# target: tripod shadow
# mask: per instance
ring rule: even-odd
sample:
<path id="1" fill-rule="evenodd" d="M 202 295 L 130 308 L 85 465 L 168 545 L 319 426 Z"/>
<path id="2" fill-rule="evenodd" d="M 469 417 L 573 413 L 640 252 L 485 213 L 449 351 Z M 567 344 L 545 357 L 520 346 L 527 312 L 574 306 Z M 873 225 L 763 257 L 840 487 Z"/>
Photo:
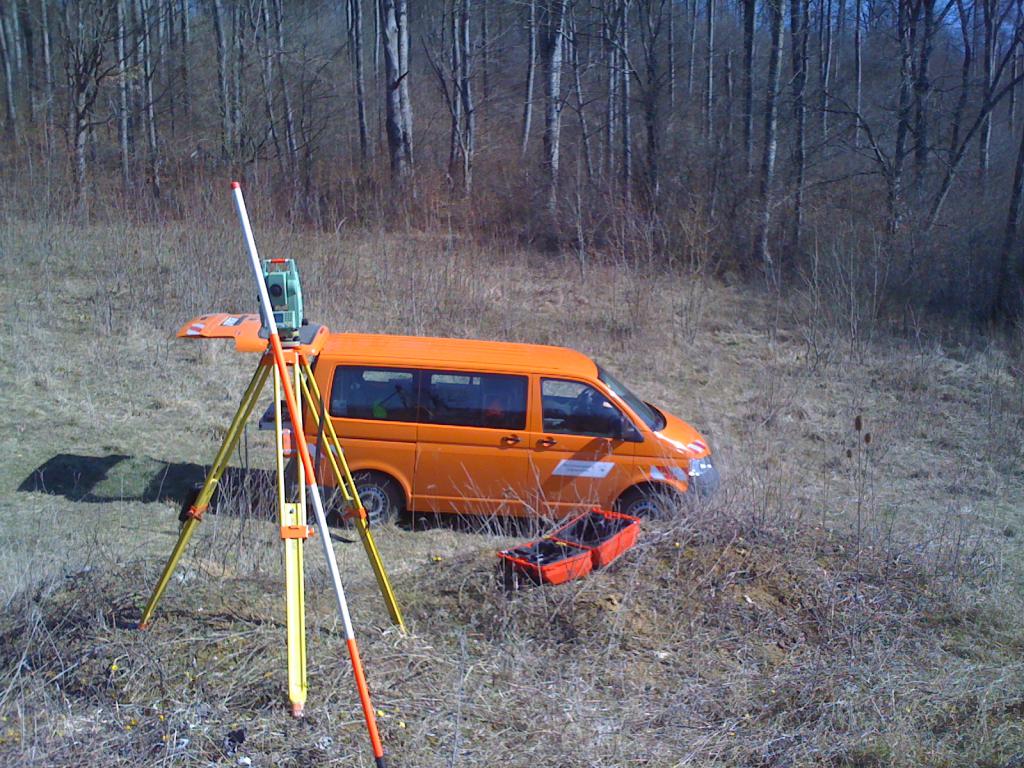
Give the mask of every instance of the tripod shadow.
<path id="1" fill-rule="evenodd" d="M 34 492 L 63 497 L 72 501 L 90 503 L 110 503 L 119 501 L 162 502 L 178 506 L 188 497 L 193 488 L 202 484 L 209 468 L 193 463 L 172 463 L 147 457 L 118 454 L 95 456 L 62 453 L 54 456 L 32 471 L 17 487 L 19 492 Z M 262 517 L 266 507 L 273 511 L 274 473 L 268 470 L 228 467 L 221 479 L 210 510 L 214 512 L 256 515 Z"/>

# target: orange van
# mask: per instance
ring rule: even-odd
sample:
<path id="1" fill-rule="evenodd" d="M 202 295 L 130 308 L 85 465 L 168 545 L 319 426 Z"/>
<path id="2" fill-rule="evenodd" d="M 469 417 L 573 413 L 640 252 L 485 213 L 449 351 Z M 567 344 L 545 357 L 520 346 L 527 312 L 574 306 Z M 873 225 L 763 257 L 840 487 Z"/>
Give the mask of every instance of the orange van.
<path id="1" fill-rule="evenodd" d="M 657 514 L 666 498 L 712 493 L 720 482 L 705 439 L 685 421 L 643 401 L 590 358 L 568 348 L 487 341 L 331 333 L 316 360 L 314 372 L 372 523 L 391 521 L 402 511 L 443 513 L 523 515 L 541 513 L 558 518 L 583 505 L 598 505 L 634 515 Z M 312 418 L 304 420 L 311 445 L 317 437 Z"/>

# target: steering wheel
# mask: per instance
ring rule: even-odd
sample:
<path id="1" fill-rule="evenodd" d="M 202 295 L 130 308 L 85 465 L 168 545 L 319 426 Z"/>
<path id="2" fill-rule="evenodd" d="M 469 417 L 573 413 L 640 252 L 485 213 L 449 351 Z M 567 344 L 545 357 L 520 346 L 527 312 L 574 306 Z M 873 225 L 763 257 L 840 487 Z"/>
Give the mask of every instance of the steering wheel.
<path id="1" fill-rule="evenodd" d="M 595 390 L 588 387 L 584 389 L 573 399 L 569 410 L 571 415 L 576 416 L 584 416 L 592 414 L 597 409 L 594 407 L 599 405 L 599 395 Z"/>

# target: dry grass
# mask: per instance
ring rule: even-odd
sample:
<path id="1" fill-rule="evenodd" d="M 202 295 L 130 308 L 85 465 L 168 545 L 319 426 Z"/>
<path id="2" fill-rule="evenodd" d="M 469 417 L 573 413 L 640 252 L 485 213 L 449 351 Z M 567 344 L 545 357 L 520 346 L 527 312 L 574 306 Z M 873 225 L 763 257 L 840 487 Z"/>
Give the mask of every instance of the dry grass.
<path id="1" fill-rule="evenodd" d="M 993 348 L 940 348 L 923 334 L 894 337 L 862 316 L 870 296 L 836 304 L 838 291 L 809 282 L 804 302 L 785 304 L 703 277 L 698 243 L 688 270 L 668 274 L 644 267 L 480 246 L 453 236 L 260 232 L 265 253 L 298 257 L 312 313 L 334 328 L 460 335 L 566 344 L 597 356 L 649 398 L 699 425 L 716 448 L 728 485 L 712 506 L 688 517 L 647 526 L 641 546 L 613 568 L 575 585 L 503 595 L 495 588 L 493 551 L 509 541 L 504 530 L 382 530 L 378 541 L 410 623 L 408 638 L 391 631 L 359 547 L 337 544 L 385 737 L 394 765 L 1009 765 L 1024 760 L 1024 636 L 1018 626 L 1024 582 L 1020 561 L 1024 499 L 1024 379 L 1019 353 Z M 344 651 L 317 552 L 310 557 L 310 716 L 298 724 L 285 715 L 280 547 L 262 510 L 246 515 L 258 490 L 235 486 L 228 507 L 205 523 L 150 633 L 129 628 L 175 536 L 174 484 L 211 457 L 255 359 L 241 359 L 226 345 L 184 343 L 170 338 L 177 325 L 205 309 L 249 310 L 251 301 L 232 218 L 225 209 L 223 224 L 74 228 L 56 222 L 5 221 L 0 228 L 8 311 L 0 320 L 0 377 L 10 429 L 0 434 L 0 595 L 8 607 L 0 625 L 0 760 L 7 764 L 203 765 L 251 759 L 253 765 L 369 765 Z M 57 455 L 72 457 L 46 492 L 18 490 Z M 253 468 L 270 467 L 267 440 L 252 432 L 244 459 Z M 93 479 L 96 457 L 125 456 Z M 228 734 L 241 729 L 246 741 L 231 745 Z"/>

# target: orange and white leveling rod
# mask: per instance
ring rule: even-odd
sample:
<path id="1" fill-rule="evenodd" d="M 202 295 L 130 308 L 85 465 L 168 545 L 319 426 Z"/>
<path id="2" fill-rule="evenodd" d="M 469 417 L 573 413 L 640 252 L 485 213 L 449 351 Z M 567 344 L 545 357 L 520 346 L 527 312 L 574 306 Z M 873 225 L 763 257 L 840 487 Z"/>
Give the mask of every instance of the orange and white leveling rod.
<path id="1" fill-rule="evenodd" d="M 342 620 L 356 684 L 376 763 L 379 768 L 385 767 L 383 749 L 361 662 L 344 591 L 335 557 L 311 458 L 305 437 L 301 429 L 295 429 L 294 433 L 304 473 L 307 492 L 313 501 L 316 520 Z M 269 342 L 275 365 L 279 374 L 292 424 L 300 424 L 293 387 L 287 372 L 282 346 L 275 321 L 242 193 L 238 182 L 232 182 L 233 194 L 246 243 L 251 266 L 258 287 L 264 322 L 269 330 Z"/>

